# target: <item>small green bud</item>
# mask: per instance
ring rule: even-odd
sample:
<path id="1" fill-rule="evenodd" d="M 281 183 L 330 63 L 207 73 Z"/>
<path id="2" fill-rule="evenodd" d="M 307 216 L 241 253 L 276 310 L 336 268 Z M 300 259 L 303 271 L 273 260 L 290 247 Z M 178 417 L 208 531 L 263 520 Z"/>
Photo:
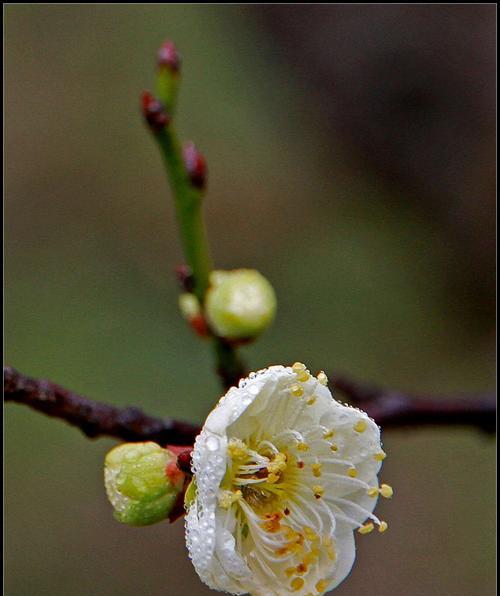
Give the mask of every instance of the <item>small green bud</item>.
<path id="1" fill-rule="evenodd" d="M 250 269 L 240 269 L 231 271 L 213 271 L 210 278 L 211 285 L 207 293 L 205 306 L 207 319 L 211 327 L 216 334 L 227 339 L 251 339 L 257 336 L 267 328 L 274 318 L 276 310 L 276 298 L 274 290 L 268 280 L 257 271 Z"/>
<path id="2" fill-rule="evenodd" d="M 184 474 L 176 469 L 176 455 L 170 451 L 153 442 L 128 443 L 117 446 L 110 451 L 105 458 L 104 477 L 107 496 L 114 508 L 114 516 L 118 521 L 133 526 L 145 526 L 166 519 L 169 515 L 183 487 L 184 481 Z"/>
<path id="3" fill-rule="evenodd" d="M 200 305 L 198 300 L 194 294 L 185 292 L 179 295 L 179 306 L 182 316 L 189 322 L 195 317 L 201 315 L 201 310 Z"/>

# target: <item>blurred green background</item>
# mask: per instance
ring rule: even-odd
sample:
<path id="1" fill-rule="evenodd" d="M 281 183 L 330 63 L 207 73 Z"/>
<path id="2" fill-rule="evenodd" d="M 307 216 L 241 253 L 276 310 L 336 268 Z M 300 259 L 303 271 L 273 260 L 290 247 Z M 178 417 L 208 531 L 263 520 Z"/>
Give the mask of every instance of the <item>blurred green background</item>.
<path id="1" fill-rule="evenodd" d="M 156 147 L 142 124 L 138 106 L 140 91 L 153 88 L 155 50 L 165 38 L 175 39 L 183 55 L 183 78 L 177 126 L 183 137 L 194 140 L 208 158 L 209 180 L 205 217 L 218 267 L 256 266 L 274 283 L 279 299 L 279 315 L 272 329 L 244 354 L 252 368 L 301 360 L 313 369 L 344 370 L 359 378 L 394 387 L 439 393 L 491 389 L 495 384 L 494 207 L 495 52 L 494 5 L 16 5 L 5 7 L 5 361 L 27 374 L 49 378 L 90 397 L 120 405 L 138 405 L 152 413 L 202 421 L 219 393 L 209 348 L 191 334 L 176 311 L 178 291 L 171 270 L 182 261 L 169 192 Z M 75 429 L 10 403 L 5 409 L 6 595 L 11 596 L 138 596 L 210 594 L 195 575 L 185 553 L 182 522 L 137 530 L 115 523 L 102 485 L 102 461 L 113 440 L 88 440 Z M 388 457 L 382 478 L 395 486 L 395 499 L 380 505 L 381 516 L 390 522 L 390 532 L 358 540 L 359 554 L 350 578 L 337 590 L 338 596 L 358 593 L 455 596 L 494 594 L 494 441 L 470 429 L 389 430 L 383 437 Z"/>

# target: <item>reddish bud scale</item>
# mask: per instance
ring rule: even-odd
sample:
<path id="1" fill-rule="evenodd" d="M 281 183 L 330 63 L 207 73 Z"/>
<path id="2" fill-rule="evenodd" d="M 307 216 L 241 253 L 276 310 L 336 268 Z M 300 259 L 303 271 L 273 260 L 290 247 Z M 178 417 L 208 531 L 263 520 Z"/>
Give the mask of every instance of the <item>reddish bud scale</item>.
<path id="1" fill-rule="evenodd" d="M 210 332 L 207 324 L 203 316 L 201 314 L 195 316 L 188 321 L 193 330 L 201 337 L 206 337 L 210 335 Z"/>
<path id="2" fill-rule="evenodd" d="M 182 290 L 189 293 L 193 293 L 194 289 L 194 278 L 192 274 L 191 269 L 185 264 L 180 264 L 175 267 L 175 274 L 179 283 L 180 283 Z"/>
<path id="3" fill-rule="evenodd" d="M 192 449 L 187 449 L 178 454 L 177 461 L 177 466 L 179 470 L 186 474 L 191 474 L 191 459 Z"/>
<path id="4" fill-rule="evenodd" d="M 189 142 L 184 145 L 183 154 L 185 166 L 192 185 L 202 190 L 205 186 L 207 170 L 206 161 L 202 154 L 200 153 L 192 142 Z"/>
<path id="5" fill-rule="evenodd" d="M 157 57 L 158 67 L 165 67 L 176 73 L 179 71 L 181 63 L 181 58 L 177 49 L 175 45 L 172 41 L 165 41 L 161 46 L 158 52 Z"/>
<path id="6" fill-rule="evenodd" d="M 163 106 L 150 92 L 143 92 L 141 99 L 142 112 L 145 119 L 150 128 L 155 132 L 159 132 L 165 128 L 169 124 L 170 119 Z"/>
<path id="7" fill-rule="evenodd" d="M 184 472 L 180 470 L 175 460 L 167 464 L 165 472 L 167 477 L 173 484 L 177 484 L 183 480 L 184 476 Z"/>

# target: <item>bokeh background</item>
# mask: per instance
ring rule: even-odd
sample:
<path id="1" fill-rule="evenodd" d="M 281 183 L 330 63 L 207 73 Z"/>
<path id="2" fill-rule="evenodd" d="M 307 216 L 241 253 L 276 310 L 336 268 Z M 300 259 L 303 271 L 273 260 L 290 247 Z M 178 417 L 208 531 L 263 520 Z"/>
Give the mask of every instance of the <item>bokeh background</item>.
<path id="1" fill-rule="evenodd" d="M 47 377 L 92 398 L 122 405 L 137 404 L 152 413 L 202 421 L 219 393 L 208 346 L 197 341 L 177 314 L 177 286 L 170 271 L 181 261 L 171 199 L 157 150 L 139 117 L 138 93 L 153 86 L 155 50 L 165 38 L 174 39 L 183 53 L 183 78 L 177 126 L 183 137 L 195 141 L 208 158 L 210 176 L 205 215 L 218 267 L 256 266 L 273 281 L 279 298 L 279 317 L 270 331 L 244 354 L 252 368 L 302 359 L 313 369 L 344 370 L 359 378 L 392 387 L 440 393 L 494 388 L 495 282 L 495 5 L 50 5 L 10 4 L 5 7 L 5 361 L 29 375 Z M 113 440 L 89 441 L 75 429 L 14 404 L 5 408 L 6 595 L 11 596 L 114 596 L 207 595 L 211 592 L 200 584 L 185 554 L 182 523 L 133 530 L 114 521 L 102 485 L 102 461 Z M 443 428 L 386 432 L 384 478 L 396 487 L 395 499 L 379 505 L 392 530 L 358 540 L 358 559 L 350 577 L 337 591 L 339 596 L 357 593 L 456 596 L 494 594 L 494 441 L 473 430 Z"/>

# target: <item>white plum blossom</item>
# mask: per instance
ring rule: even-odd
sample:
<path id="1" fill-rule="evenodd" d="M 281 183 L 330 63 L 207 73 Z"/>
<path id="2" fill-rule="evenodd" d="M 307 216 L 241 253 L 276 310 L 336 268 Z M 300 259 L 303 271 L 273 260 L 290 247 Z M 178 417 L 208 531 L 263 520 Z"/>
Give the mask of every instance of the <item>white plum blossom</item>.
<path id="1" fill-rule="evenodd" d="M 392 497 L 392 489 L 386 484 L 379 486 L 377 475 L 385 455 L 381 448 L 379 427 L 364 412 L 335 401 L 326 385 L 327 379 L 324 372 L 312 377 L 302 363 L 296 363 L 292 367 L 274 366 L 250 375 L 228 391 L 208 417 L 193 449 L 193 481 L 196 486 L 195 497 L 187 504 L 186 537 L 190 557 L 201 580 L 211 588 L 235 594 L 249 593 L 255 596 L 318 595 L 335 588 L 349 573 L 355 558 L 354 530 L 364 534 L 371 532 L 376 524 L 380 533 L 387 529 L 387 523 L 380 520 L 372 513 L 379 495 Z"/>

